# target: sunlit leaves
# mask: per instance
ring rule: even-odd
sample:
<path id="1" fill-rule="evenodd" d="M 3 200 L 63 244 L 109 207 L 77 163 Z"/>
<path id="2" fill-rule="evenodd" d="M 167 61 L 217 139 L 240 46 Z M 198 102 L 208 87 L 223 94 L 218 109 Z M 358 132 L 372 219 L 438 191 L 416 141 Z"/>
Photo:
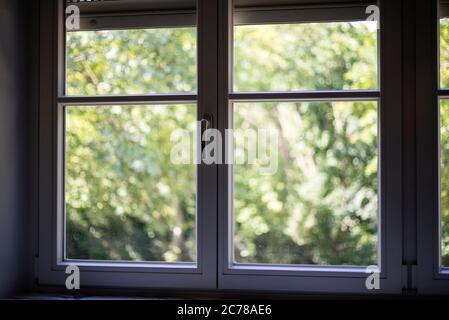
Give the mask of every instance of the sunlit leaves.
<path id="1" fill-rule="evenodd" d="M 236 229 L 235 234 L 236 258 L 238 262 L 291 264 L 339 264 L 368 265 L 377 263 L 377 216 L 378 208 L 377 185 L 377 113 L 376 102 L 339 103 L 283 103 L 247 104 L 239 103 L 234 105 L 234 124 L 236 128 L 245 127 L 264 128 L 275 127 L 279 130 L 279 168 L 274 176 L 261 176 L 258 166 L 247 164 L 234 166 L 235 202 Z"/>
<path id="2" fill-rule="evenodd" d="M 443 88 L 449 88 L 449 19 L 441 19 L 440 22 L 440 80 L 440 86 Z"/>
<path id="3" fill-rule="evenodd" d="M 376 29 L 368 22 L 355 22 L 353 23 L 320 23 L 273 25 L 239 26 L 235 27 L 235 54 L 234 63 L 235 79 L 234 90 L 239 91 L 277 91 L 302 90 L 377 89 L 377 42 Z"/>
<path id="4" fill-rule="evenodd" d="M 375 264 L 377 260 L 377 105 L 373 103 L 345 103 L 286 104 L 240 105 L 235 114 L 235 128 L 275 127 L 280 130 L 279 168 L 275 175 L 261 175 L 260 165 L 237 166 L 235 177 L 236 259 L 242 262 L 352 264 Z M 107 106 L 69 107 L 67 111 L 66 160 L 67 254 L 70 258 L 166 261 L 191 261 L 196 259 L 195 243 L 196 179 L 194 166 L 170 163 L 171 135 L 178 128 L 193 130 L 191 125 L 196 118 L 195 106 Z M 364 23 L 331 23 L 292 25 L 235 27 L 235 90 L 258 91 L 308 89 L 377 89 L 377 32 Z M 81 32 L 69 33 L 67 39 L 67 94 L 74 95 L 169 93 L 196 91 L 196 37 L 194 28 Z"/>
<path id="5" fill-rule="evenodd" d="M 67 157 L 66 194 L 68 225 L 68 254 L 69 258 L 172 261 L 195 261 L 196 170 L 194 165 L 174 165 L 170 163 L 170 151 L 172 147 L 171 132 L 179 128 L 191 131 L 193 136 L 196 117 L 196 106 L 177 105 L 173 106 L 104 106 L 68 107 L 66 115 L 66 143 Z"/>
<path id="6" fill-rule="evenodd" d="M 67 94 L 72 95 L 144 94 L 155 93 L 190 92 L 196 91 L 196 28 L 172 28 L 164 29 L 124 30 L 71 32 L 67 34 Z"/>
<path id="7" fill-rule="evenodd" d="M 442 264 L 445 266 L 449 266 L 449 102 L 443 99 L 440 103 L 440 151 L 441 157 L 440 161 L 441 165 L 440 180 L 440 188 L 441 232 L 441 246 Z M 443 88 L 449 88 L 449 19 L 440 19 L 440 86 Z"/>
<path id="8" fill-rule="evenodd" d="M 449 101 L 443 99 L 440 103 L 440 135 L 441 161 L 440 186 L 441 216 L 442 222 L 441 220 L 442 258 L 443 266 L 449 266 Z"/>

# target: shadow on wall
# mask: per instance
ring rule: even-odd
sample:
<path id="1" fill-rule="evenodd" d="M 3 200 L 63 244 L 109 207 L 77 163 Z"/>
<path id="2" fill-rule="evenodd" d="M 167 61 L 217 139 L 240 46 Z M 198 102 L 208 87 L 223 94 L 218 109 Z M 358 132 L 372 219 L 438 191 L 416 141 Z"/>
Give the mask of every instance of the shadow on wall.
<path id="1" fill-rule="evenodd" d="M 17 293 L 24 289 L 25 279 L 27 243 L 26 238 L 29 235 L 26 216 L 29 211 L 30 195 L 28 191 L 30 181 L 26 181 L 28 175 L 28 151 L 29 105 L 27 95 L 29 77 L 27 73 L 27 55 L 29 50 L 25 31 L 26 15 L 27 9 L 22 1 L 8 0 L 0 0 L 0 298 L 5 298 Z"/>

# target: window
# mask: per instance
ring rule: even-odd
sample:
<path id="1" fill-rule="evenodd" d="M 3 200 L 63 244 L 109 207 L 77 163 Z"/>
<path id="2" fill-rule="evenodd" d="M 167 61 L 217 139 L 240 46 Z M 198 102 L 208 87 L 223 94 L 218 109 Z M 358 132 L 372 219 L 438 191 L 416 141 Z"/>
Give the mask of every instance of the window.
<path id="1" fill-rule="evenodd" d="M 91 286 L 148 289 L 163 288 L 313 292 L 370 293 L 365 283 L 369 265 L 381 276 L 380 293 L 401 292 L 401 156 L 402 91 L 393 89 L 401 80 L 401 33 L 385 30 L 401 30 L 400 7 L 397 1 L 347 1 L 343 2 L 214 0 L 149 1 L 119 2 L 100 1 L 43 3 L 41 10 L 55 19 L 41 19 L 41 69 L 52 71 L 40 73 L 40 151 L 39 282 L 44 285 L 64 285 L 66 265 L 80 265 L 84 285 Z M 65 24 L 65 7 L 71 3 L 80 7 L 80 29 L 70 30 Z M 190 144 L 183 151 L 189 161 L 174 162 L 172 157 L 180 139 L 179 132 L 188 135 Z M 366 7 L 377 4 L 384 13 L 379 21 L 367 21 Z M 212 142 L 221 149 L 212 153 L 217 162 L 201 161 Z M 204 140 L 215 128 L 219 136 Z M 55 20 L 58 24 L 57 32 L 52 32 Z"/>
<path id="2" fill-rule="evenodd" d="M 447 179 L 444 178 L 448 176 L 448 151 L 447 146 L 449 142 L 448 129 L 449 120 L 448 117 L 448 101 L 443 99 L 440 102 L 440 118 L 441 134 L 440 139 L 441 147 L 441 156 L 440 183 L 441 201 L 440 199 L 441 206 L 440 211 L 441 227 L 440 231 L 441 243 L 441 254 L 440 267 L 446 267 L 449 265 L 449 235 L 448 224 L 449 220 L 448 209 L 448 191 Z"/>
<path id="3" fill-rule="evenodd" d="M 66 246 L 66 259 L 183 262 L 196 262 L 196 169 L 194 164 L 181 164 L 173 165 L 170 161 L 170 152 L 175 146 L 175 141 L 170 140 L 172 130 L 185 130 L 195 135 L 196 105 L 158 105 L 116 106 L 103 105 L 99 106 L 66 106 L 65 111 L 66 132 L 65 153 Z"/>
<path id="4" fill-rule="evenodd" d="M 209 102 L 217 96 L 203 85 L 212 64 L 203 56 L 215 47 L 216 28 L 208 26 L 215 20 L 216 4 L 209 1 L 185 1 L 178 4 L 149 1 L 129 5 L 122 0 L 113 3 L 93 2 L 75 3 L 80 11 L 80 29 L 72 30 L 64 24 L 66 1 L 58 1 L 54 13 L 59 18 L 58 50 L 55 54 L 61 62 L 53 67 L 57 83 L 52 87 L 51 74 L 41 75 L 49 96 L 41 97 L 46 109 L 41 113 L 57 115 L 54 120 L 46 119 L 51 130 L 42 132 L 42 139 L 56 138 L 54 145 L 55 159 L 48 153 L 42 153 L 41 163 L 57 164 L 55 173 L 52 166 L 44 169 L 51 178 L 46 183 L 56 183 L 57 193 L 48 192 L 48 209 L 55 203 L 55 213 L 41 216 L 41 226 L 48 231 L 48 238 L 41 233 L 40 250 L 49 254 L 38 259 L 41 265 L 40 282 L 57 285 L 67 265 L 74 264 L 80 268 L 86 286 L 149 288 L 214 288 L 216 281 L 216 235 L 209 226 L 217 224 L 214 214 L 216 206 L 216 170 L 197 162 L 197 136 L 202 128 L 197 126 L 197 121 L 214 112 L 214 105 Z M 183 133 L 192 139 L 185 152 L 196 161 L 177 163 L 170 159 L 179 139 L 176 133 Z M 52 57 L 52 47 L 42 45 L 41 57 Z M 52 24 L 42 20 L 42 35 Z M 52 12 L 52 4 L 45 4 L 43 9 Z M 138 10 L 133 14 L 125 13 L 130 9 Z M 213 87 L 215 77 L 207 83 Z"/>
<path id="5" fill-rule="evenodd" d="M 86 30 L 66 32 L 65 50 L 66 56 L 65 80 L 66 96 L 86 96 L 86 103 L 93 96 L 155 95 L 172 93 L 175 101 L 178 94 L 187 93 L 193 94 L 188 104 L 159 104 L 155 101 L 147 101 L 143 98 L 140 105 L 120 105 L 120 100 L 110 100 L 117 105 L 65 106 L 66 140 L 65 168 L 66 258 L 104 260 L 183 262 L 196 262 L 197 240 L 196 214 L 197 206 L 196 178 L 197 174 L 195 165 L 171 165 L 170 152 L 176 144 L 171 140 L 171 134 L 177 130 L 190 130 L 194 137 L 196 128 L 197 110 L 195 94 L 197 90 L 197 31 L 195 26 L 176 26 L 147 28 L 143 24 L 140 28 L 131 28 L 120 30 Z"/>
<path id="6" fill-rule="evenodd" d="M 235 262 L 286 264 L 377 265 L 378 160 L 377 151 L 377 92 L 368 92 L 366 98 L 372 102 L 350 100 L 352 92 L 342 91 L 356 89 L 375 90 L 377 86 L 377 22 L 358 22 L 336 22 L 241 25 L 234 26 L 234 92 L 278 92 L 279 102 L 265 102 L 239 103 L 239 98 L 233 101 L 233 120 L 235 129 L 252 128 L 262 130 L 271 129 L 277 131 L 278 149 L 269 151 L 277 156 L 276 166 L 271 173 L 264 175 L 261 169 L 251 164 L 234 166 L 234 248 Z M 324 101 L 303 100 L 298 93 L 298 101 L 282 102 L 282 92 L 292 92 L 307 89 L 312 93 L 325 90 L 339 90 L 349 101 L 342 101 L 331 93 Z"/>
<path id="7" fill-rule="evenodd" d="M 389 127 L 399 111 L 390 104 L 401 99 L 387 85 L 394 77 L 391 69 L 386 69 L 396 57 L 391 51 L 387 56 L 386 49 L 396 41 L 382 30 L 396 24 L 387 17 L 381 18 L 379 31 L 375 22 L 366 22 L 365 4 L 352 5 L 350 11 L 338 6 L 320 10 L 316 7 L 299 8 L 284 15 L 281 9 L 260 18 L 248 18 L 238 1 L 228 8 L 229 16 L 223 27 L 230 39 L 228 52 L 233 54 L 223 57 L 231 67 L 224 67 L 222 78 L 232 69 L 229 83 L 225 83 L 221 93 L 223 101 L 219 108 L 227 126 L 236 130 L 234 146 L 235 163 L 221 170 L 220 178 L 227 181 L 227 188 L 220 189 L 226 195 L 218 200 L 223 225 L 219 226 L 224 254 L 220 255 L 222 271 L 219 277 L 219 287 L 262 290 L 267 287 L 290 291 L 324 292 L 365 292 L 366 267 L 376 265 L 388 292 L 400 290 L 401 285 L 396 277 L 400 274 L 400 262 L 397 258 L 398 248 L 391 245 L 399 235 L 391 230 L 400 230 L 395 203 L 398 195 L 392 187 L 400 182 L 400 175 L 392 170 L 400 159 L 399 150 L 392 151 L 390 135 L 400 136 L 399 128 Z M 275 154 L 276 171 L 266 175 L 267 159 L 258 159 L 252 164 L 240 164 L 241 154 L 257 153 L 247 130 L 274 130 L 278 144 L 270 145 L 265 155 Z M 389 4 L 380 3 L 384 11 Z"/>
<path id="8" fill-rule="evenodd" d="M 426 7 L 422 2 L 417 9 L 422 10 L 423 18 L 418 25 L 417 44 L 417 54 L 422 58 L 417 61 L 417 70 L 420 74 L 417 84 L 417 159 L 418 229 L 418 271 L 417 286 L 423 294 L 447 294 L 449 286 L 448 263 L 448 205 L 447 182 L 448 166 L 447 162 L 448 152 L 447 148 L 448 140 L 448 90 L 447 73 L 448 9 L 448 1 L 432 1 Z M 424 60 L 427 66 L 424 68 Z"/>
<path id="9" fill-rule="evenodd" d="M 269 167 L 250 164 L 234 165 L 234 263 L 251 263 L 293 265 L 309 264 L 316 265 L 352 265 L 369 266 L 378 264 L 378 217 L 378 193 L 377 102 L 358 102 L 340 101 L 336 102 L 324 102 L 234 103 L 234 128 L 252 128 L 277 132 L 278 149 L 269 150 L 268 155 L 277 155 L 277 159 Z M 236 147 L 235 154 L 243 153 L 245 147 L 239 143 Z"/>
<path id="10" fill-rule="evenodd" d="M 440 206 L 441 230 L 440 228 L 441 250 L 440 266 L 445 267 L 449 266 L 449 214 L 448 212 L 449 196 L 447 192 L 448 188 L 447 182 L 448 168 L 448 161 L 447 163 L 449 137 L 447 132 L 449 123 L 448 114 L 448 101 L 444 95 L 440 97 L 440 145 L 441 151 L 440 160 L 441 164 L 440 175 L 440 189 L 441 195 Z M 449 85 L 449 76 L 447 72 L 447 66 L 449 58 L 448 46 L 449 44 L 449 20 L 447 16 L 447 4 L 445 3 L 441 6 L 440 13 L 440 37 L 439 41 L 440 47 L 440 61 L 439 65 L 440 83 L 439 85 L 441 89 L 446 90 Z"/>
<path id="11" fill-rule="evenodd" d="M 196 165 L 171 165 L 170 156 L 175 143 L 170 136 L 177 130 L 189 130 L 194 135 L 197 116 L 196 100 L 184 105 L 170 103 L 160 104 L 142 99 L 139 105 L 120 104 L 112 98 L 112 104 L 86 105 L 92 96 L 137 95 L 147 95 L 169 93 L 175 94 L 196 92 L 197 83 L 196 27 L 177 28 L 177 27 L 151 29 L 100 30 L 66 31 L 66 96 L 84 96 L 84 105 L 61 105 L 65 110 L 65 232 L 66 245 L 64 257 L 69 261 L 73 259 L 135 261 L 196 262 L 196 209 Z"/>
<path id="12" fill-rule="evenodd" d="M 290 23 L 284 24 L 236 25 L 234 29 L 234 91 L 240 92 L 294 91 L 305 90 L 374 90 L 378 88 L 377 37 L 377 22 L 365 21 L 349 22 Z"/>
<path id="13" fill-rule="evenodd" d="M 66 47 L 67 56 L 66 77 L 66 94 L 71 96 L 88 95 L 112 95 L 170 93 L 193 93 L 197 91 L 197 81 L 196 28 L 192 27 L 176 28 L 172 28 L 80 31 L 67 32 Z"/>

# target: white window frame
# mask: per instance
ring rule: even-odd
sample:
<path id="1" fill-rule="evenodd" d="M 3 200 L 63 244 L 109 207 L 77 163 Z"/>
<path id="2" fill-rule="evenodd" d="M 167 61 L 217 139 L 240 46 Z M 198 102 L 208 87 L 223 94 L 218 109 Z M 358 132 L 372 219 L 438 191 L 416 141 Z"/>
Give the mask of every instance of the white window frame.
<path id="1" fill-rule="evenodd" d="M 209 89 L 217 79 L 209 71 L 216 65 L 216 61 L 210 53 L 216 51 L 216 2 L 206 0 L 198 0 L 197 42 L 198 60 L 198 94 L 168 94 L 101 96 L 66 96 L 64 87 L 65 83 L 65 27 L 64 18 L 65 6 L 63 0 L 41 2 L 41 13 L 40 30 L 41 41 L 40 46 L 41 67 L 40 80 L 40 109 L 39 198 L 39 232 L 38 281 L 40 285 L 55 285 L 64 286 L 66 277 L 65 269 L 69 264 L 77 265 L 80 269 L 82 285 L 88 287 L 145 288 L 189 288 L 208 289 L 216 287 L 216 232 L 208 226 L 216 226 L 216 199 L 217 171 L 215 166 L 197 165 L 197 259 L 196 263 L 178 263 L 78 260 L 69 260 L 64 258 L 65 216 L 64 189 L 64 106 L 73 105 L 145 105 L 187 103 L 197 104 L 197 112 L 199 120 L 206 114 L 216 114 L 216 91 Z M 163 22 L 162 15 L 155 15 L 161 18 L 150 19 L 147 15 L 145 27 L 156 27 L 152 21 Z"/>
<path id="2" fill-rule="evenodd" d="M 220 16 L 220 43 L 224 44 L 225 48 L 220 49 L 220 94 L 219 115 L 221 130 L 227 129 L 233 102 L 300 101 L 379 100 L 379 126 L 380 180 L 379 197 L 380 213 L 378 218 L 380 247 L 379 253 L 380 267 L 380 290 L 369 290 L 366 286 L 367 275 L 365 266 L 359 267 L 299 265 L 295 266 L 244 264 L 233 264 L 231 251 L 233 232 L 230 193 L 229 189 L 231 166 L 222 165 L 219 169 L 219 280 L 219 287 L 223 289 L 260 290 L 315 293 L 400 293 L 402 289 L 402 218 L 402 176 L 401 172 L 402 150 L 394 146 L 401 145 L 402 126 L 401 66 L 401 33 L 390 30 L 400 30 L 401 22 L 401 8 L 400 1 L 380 1 L 379 5 L 381 14 L 379 51 L 380 63 L 380 79 L 379 90 L 358 91 L 308 91 L 256 93 L 234 93 L 232 87 L 232 34 L 233 26 L 232 19 L 233 9 L 232 0 L 220 0 L 221 10 L 229 13 Z M 352 4 L 351 16 L 345 19 L 337 14 L 332 20 L 332 13 L 337 12 L 344 13 L 346 8 L 337 5 L 312 8 L 318 16 L 320 10 L 324 11 L 322 15 L 324 21 L 360 20 L 368 4 L 364 2 Z M 279 19 L 283 16 L 273 13 L 263 23 L 283 23 Z M 257 21 L 250 19 L 250 24 Z"/>
<path id="3" fill-rule="evenodd" d="M 402 289 L 402 151 L 400 147 L 402 142 L 401 33 L 401 0 L 380 0 L 381 21 L 379 55 L 381 59 L 379 90 L 270 93 L 232 93 L 232 16 L 238 24 L 286 22 L 336 21 L 359 20 L 366 15 L 367 0 L 342 5 L 334 4 L 286 7 L 238 8 L 233 12 L 232 0 L 197 0 L 198 53 L 198 94 L 175 94 L 78 97 L 64 95 L 64 28 L 64 0 L 42 0 L 40 6 L 40 44 L 39 175 L 39 227 L 38 282 L 40 286 L 65 286 L 65 267 L 72 262 L 63 260 L 63 152 L 64 115 L 62 105 L 137 104 L 164 104 L 178 102 L 198 102 L 198 120 L 210 115 L 214 126 L 223 132 L 227 128 L 231 103 L 237 101 L 379 100 L 380 179 L 379 198 L 380 209 L 379 224 L 379 253 L 381 286 L 380 290 L 368 290 L 364 284 L 367 277 L 365 267 L 229 265 L 229 249 L 231 236 L 228 187 L 229 169 L 228 165 L 212 166 L 201 165 L 198 169 L 198 264 L 175 264 L 138 262 L 77 261 L 73 263 L 80 266 L 82 282 L 86 287 L 99 287 L 145 289 L 195 289 L 288 292 L 306 293 L 310 292 L 375 294 L 382 293 L 400 293 Z M 90 13 L 82 16 L 81 29 L 180 26 L 190 25 L 195 13 L 190 10 L 126 13 Z"/>
<path id="4" fill-rule="evenodd" d="M 441 242 L 440 191 L 440 170 L 441 166 L 440 157 L 440 99 L 449 99 L 449 89 L 440 89 L 439 71 L 439 18 L 449 16 L 449 2 L 444 0 L 417 0 L 416 11 L 421 13 L 417 20 L 416 51 L 416 67 L 418 76 L 416 82 L 416 90 L 417 148 L 417 224 L 418 228 L 417 233 L 418 252 L 417 263 L 417 275 L 416 280 L 418 292 L 424 294 L 449 294 L 449 267 L 441 267 Z"/>

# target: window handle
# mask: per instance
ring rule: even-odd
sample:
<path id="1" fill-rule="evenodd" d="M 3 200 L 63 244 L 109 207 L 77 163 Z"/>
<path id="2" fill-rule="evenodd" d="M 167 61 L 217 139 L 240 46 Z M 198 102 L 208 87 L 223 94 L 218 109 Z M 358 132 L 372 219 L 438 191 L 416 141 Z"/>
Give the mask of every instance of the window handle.
<path id="1" fill-rule="evenodd" d="M 205 125 L 204 130 L 201 131 L 204 132 L 206 131 L 211 128 L 212 128 L 213 124 L 213 116 L 211 114 L 207 113 L 205 114 L 204 114 L 202 119 L 201 120 L 201 129 L 203 128 L 203 124 Z"/>
<path id="2" fill-rule="evenodd" d="M 201 141 L 201 151 L 203 151 L 206 145 L 207 137 L 204 137 L 204 140 L 203 137 L 204 133 L 209 129 L 211 129 L 213 125 L 213 117 L 211 114 L 207 113 L 206 113 L 200 121 L 200 127 L 201 133 L 200 137 Z"/>

